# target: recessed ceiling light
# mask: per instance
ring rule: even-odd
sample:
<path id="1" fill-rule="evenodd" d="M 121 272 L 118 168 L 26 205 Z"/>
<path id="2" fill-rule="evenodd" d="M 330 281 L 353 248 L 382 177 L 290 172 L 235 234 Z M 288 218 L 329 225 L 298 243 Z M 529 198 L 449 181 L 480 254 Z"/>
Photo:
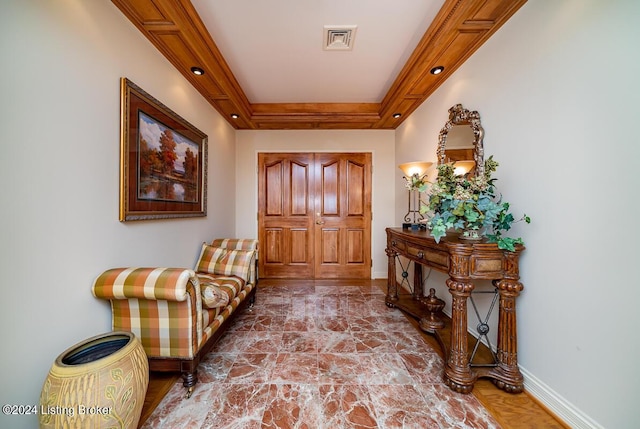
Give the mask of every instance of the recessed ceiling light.
<path id="1" fill-rule="evenodd" d="M 233 113 L 230 115 L 232 119 L 238 119 L 239 117 L 239 115 L 235 113 Z"/>
<path id="2" fill-rule="evenodd" d="M 444 66 L 439 66 L 432 68 L 430 71 L 431 74 L 436 75 L 440 74 L 444 69 Z"/>
<path id="3" fill-rule="evenodd" d="M 204 70 L 201 68 L 197 67 L 193 66 L 195 67 L 191 67 L 191 71 L 196 75 L 200 76 L 205 74 Z"/>
<path id="4" fill-rule="evenodd" d="M 401 117 L 403 115 L 400 113 L 395 113 L 391 116 L 396 119 Z"/>

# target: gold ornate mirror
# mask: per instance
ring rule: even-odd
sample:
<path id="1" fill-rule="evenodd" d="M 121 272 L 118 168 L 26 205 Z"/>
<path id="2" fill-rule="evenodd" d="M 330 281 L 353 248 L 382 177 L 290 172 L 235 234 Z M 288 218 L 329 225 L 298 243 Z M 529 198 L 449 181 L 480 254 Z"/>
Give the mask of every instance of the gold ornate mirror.
<path id="1" fill-rule="evenodd" d="M 483 139 L 484 131 L 481 125 L 479 113 L 476 111 L 470 111 L 466 109 L 459 103 L 449 109 L 449 119 L 439 133 L 439 140 L 437 152 L 438 165 L 453 162 L 456 169 L 460 169 L 460 174 L 480 175 L 484 173 L 484 158 Z"/>

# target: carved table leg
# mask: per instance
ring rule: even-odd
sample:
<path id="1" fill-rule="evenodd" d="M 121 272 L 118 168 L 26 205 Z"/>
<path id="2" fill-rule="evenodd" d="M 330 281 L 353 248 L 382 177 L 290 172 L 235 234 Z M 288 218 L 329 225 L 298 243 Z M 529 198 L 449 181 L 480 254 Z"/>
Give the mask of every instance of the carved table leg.
<path id="1" fill-rule="evenodd" d="M 498 288 L 500 295 L 497 350 L 498 366 L 492 371 L 495 375 L 494 383 L 500 388 L 511 393 L 518 393 L 523 391 L 523 377 L 518 367 L 517 358 L 517 335 L 516 312 L 516 299 L 523 287 L 521 283 L 517 281 L 506 279 L 495 281 L 494 285 Z"/>
<path id="2" fill-rule="evenodd" d="M 387 290 L 387 294 L 385 298 L 385 302 L 387 306 L 392 308 L 395 307 L 394 302 L 398 302 L 398 295 L 396 277 L 396 264 L 395 262 L 397 254 L 394 250 L 387 248 L 386 247 L 385 251 L 388 257 L 388 267 Z"/>
<path id="3" fill-rule="evenodd" d="M 423 286 L 422 281 L 422 265 L 418 263 L 414 263 L 414 272 L 413 287 L 413 291 L 412 295 L 413 299 L 419 301 L 424 298 Z"/>
<path id="4" fill-rule="evenodd" d="M 467 300 L 474 288 L 474 284 L 454 280 L 449 278 L 446 282 L 452 297 L 451 338 L 450 348 L 445 369 L 445 383 L 453 390 L 462 393 L 470 393 L 477 377 L 475 373 L 471 371 L 468 352 L 467 333 Z"/>

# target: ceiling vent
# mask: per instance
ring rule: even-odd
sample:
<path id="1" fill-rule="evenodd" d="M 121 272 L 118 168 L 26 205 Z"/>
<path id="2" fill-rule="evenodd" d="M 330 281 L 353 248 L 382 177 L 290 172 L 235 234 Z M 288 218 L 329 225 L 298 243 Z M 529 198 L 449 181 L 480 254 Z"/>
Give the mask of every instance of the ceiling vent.
<path id="1" fill-rule="evenodd" d="M 324 50 L 352 50 L 357 28 L 357 25 L 346 25 L 336 26 L 324 25 Z"/>

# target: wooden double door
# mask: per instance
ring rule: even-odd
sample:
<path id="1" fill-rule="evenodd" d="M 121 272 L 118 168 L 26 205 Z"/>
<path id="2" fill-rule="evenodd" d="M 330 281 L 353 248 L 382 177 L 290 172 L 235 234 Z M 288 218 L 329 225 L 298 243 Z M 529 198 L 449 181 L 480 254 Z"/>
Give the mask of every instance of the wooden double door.
<path id="1" fill-rule="evenodd" d="M 268 278 L 351 279 L 369 279 L 371 274 L 371 153 L 258 153 L 258 236 L 260 244 L 259 271 L 261 277 Z"/>

